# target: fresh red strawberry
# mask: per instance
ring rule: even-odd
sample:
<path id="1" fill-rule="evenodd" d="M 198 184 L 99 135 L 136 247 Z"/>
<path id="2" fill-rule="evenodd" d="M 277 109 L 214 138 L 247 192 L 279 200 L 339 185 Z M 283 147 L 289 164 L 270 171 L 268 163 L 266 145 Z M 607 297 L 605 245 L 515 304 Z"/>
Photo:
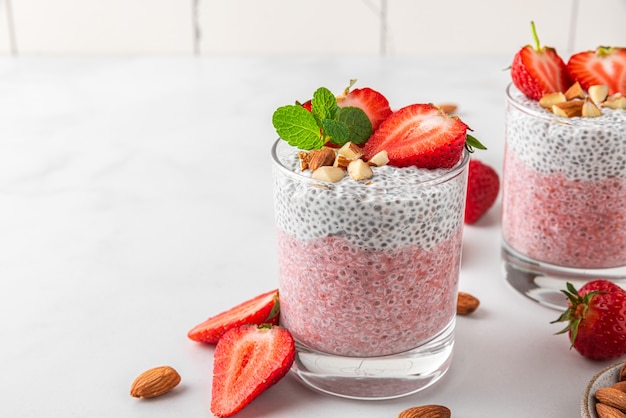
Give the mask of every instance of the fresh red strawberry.
<path id="1" fill-rule="evenodd" d="M 246 324 L 254 324 L 258 325 L 266 323 L 273 325 L 278 325 L 279 313 L 278 290 L 274 290 L 255 297 L 215 316 L 210 318 L 196 326 L 188 332 L 188 337 L 192 340 L 205 343 L 216 344 L 223 334 L 230 329 Z"/>
<path id="2" fill-rule="evenodd" d="M 559 92 L 565 92 L 572 84 L 565 64 L 554 48 L 541 46 L 536 32 L 534 23 L 530 22 L 536 46 L 527 45 L 520 49 L 514 57 L 511 67 L 511 75 L 513 83 L 518 89 L 528 97 L 534 100 L 538 100 L 544 95 L 548 93 Z"/>
<path id="3" fill-rule="evenodd" d="M 613 359 L 626 354 L 626 291 L 612 282 L 605 280 L 595 280 L 585 284 L 578 292 L 569 282 L 563 293 L 569 298 L 569 308 L 554 322 L 565 321 L 569 322 L 568 326 L 559 333 L 568 332 L 572 345 L 581 355 L 593 359 L 602 360 Z"/>
<path id="4" fill-rule="evenodd" d="M 468 180 L 465 213 L 465 224 L 471 224 L 477 221 L 494 203 L 498 195 L 500 183 L 498 174 L 493 168 L 475 159 L 471 159 L 469 163 Z"/>
<path id="5" fill-rule="evenodd" d="M 586 90 L 593 85 L 608 85 L 609 89 L 609 95 L 619 92 L 626 97 L 626 48 L 616 47 L 599 47 L 594 51 L 587 51 L 578 53 L 571 56 L 567 64 L 567 68 L 572 79 L 579 82 L 582 87 Z"/>
<path id="6" fill-rule="evenodd" d="M 388 100 L 380 93 L 370 88 L 362 88 L 349 91 L 349 87 L 344 94 L 336 99 L 339 107 L 357 107 L 363 110 L 368 117 L 372 125 L 372 130 L 375 131 L 380 125 L 392 112 Z"/>
<path id="7" fill-rule="evenodd" d="M 457 163 L 461 156 L 466 140 L 467 125 L 457 118 L 446 115 L 435 106 L 428 104 L 413 104 L 400 109 L 388 116 L 367 142 L 364 148 L 365 157 L 369 159 L 382 150 L 387 150 L 390 165 L 398 167 L 404 167 L 413 165 L 424 168 L 448 168 Z"/>
<path id="8" fill-rule="evenodd" d="M 250 325 L 244 325 L 226 332 L 216 346 L 214 354 L 211 411 L 216 417 L 228 417 L 234 415 L 267 389 L 279 381 L 289 370 L 295 359 L 295 350 L 294 339 L 287 329 L 277 326 L 264 325 L 260 326 Z"/>

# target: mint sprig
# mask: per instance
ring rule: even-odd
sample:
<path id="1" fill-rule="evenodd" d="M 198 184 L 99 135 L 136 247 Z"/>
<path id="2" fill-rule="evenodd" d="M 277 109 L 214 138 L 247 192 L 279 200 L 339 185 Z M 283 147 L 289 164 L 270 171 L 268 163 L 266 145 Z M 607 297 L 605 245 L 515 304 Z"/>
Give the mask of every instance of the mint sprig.
<path id="1" fill-rule="evenodd" d="M 322 87 L 314 92 L 311 102 L 311 112 L 298 104 L 279 107 L 273 114 L 272 122 L 279 136 L 289 144 L 304 150 L 319 149 L 328 142 L 341 146 L 348 142 L 352 142 L 356 144 L 361 144 L 367 141 L 371 135 L 373 130 L 370 120 L 362 109 L 355 107 L 339 107 L 335 95 L 326 88 Z"/>

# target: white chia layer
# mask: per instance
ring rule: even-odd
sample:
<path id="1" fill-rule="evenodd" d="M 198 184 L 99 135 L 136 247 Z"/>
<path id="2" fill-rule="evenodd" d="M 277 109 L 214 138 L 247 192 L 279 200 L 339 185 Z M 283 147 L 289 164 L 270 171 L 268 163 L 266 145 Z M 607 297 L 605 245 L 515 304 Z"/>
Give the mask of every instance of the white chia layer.
<path id="1" fill-rule="evenodd" d="M 626 110 L 602 108 L 602 116 L 595 118 L 574 117 L 570 118 L 558 117 L 539 106 L 538 102 L 528 99 L 512 85 L 509 89 L 509 95 L 513 102 L 507 103 L 507 124 L 506 131 L 507 147 L 516 154 L 521 161 L 537 172 L 545 174 L 554 174 L 559 173 L 572 180 L 580 180 L 595 181 L 618 177 L 626 178 Z"/>
<path id="2" fill-rule="evenodd" d="M 414 168 L 374 167 L 374 176 L 366 181 L 357 182 L 346 176 L 341 182 L 332 184 L 313 181 L 299 170 L 296 152 L 283 158 L 283 163 L 289 170 L 274 166 L 275 215 L 278 228 L 299 240 L 307 240 L 339 234 L 357 247 L 375 249 L 401 248 L 408 246 L 417 246 L 428 249 L 450 238 L 463 224 L 463 211 L 465 200 L 466 170 L 431 170 Z M 446 175 L 453 178 L 443 182 L 437 180 Z"/>

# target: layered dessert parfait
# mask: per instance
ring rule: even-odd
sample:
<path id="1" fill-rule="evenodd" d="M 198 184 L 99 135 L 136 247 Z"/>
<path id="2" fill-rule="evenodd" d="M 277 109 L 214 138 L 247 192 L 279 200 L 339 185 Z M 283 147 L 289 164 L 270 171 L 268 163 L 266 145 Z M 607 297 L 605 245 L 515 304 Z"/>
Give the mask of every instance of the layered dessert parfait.
<path id="1" fill-rule="evenodd" d="M 535 260 L 559 266 L 587 269 L 601 269 L 626 266 L 626 110 L 604 107 L 598 117 L 567 117 L 555 115 L 521 93 L 514 85 L 508 91 L 506 138 L 504 190 L 503 195 L 503 234 L 505 242 L 513 249 Z"/>
<path id="2" fill-rule="evenodd" d="M 592 277 L 626 279 L 626 96 L 626 48 L 605 47 L 573 54 L 565 64 L 554 48 L 540 46 L 533 26 L 536 45 L 523 47 L 515 56 L 511 68 L 512 83 L 507 90 L 506 129 L 503 186 L 503 233 L 505 261 L 519 271 L 530 271 L 532 277 L 543 276 L 585 281 Z M 561 295 L 560 300 L 567 302 Z"/>
<path id="3" fill-rule="evenodd" d="M 300 353 L 295 364 L 313 364 L 317 371 L 309 369 L 303 372 L 325 391 L 351 397 L 392 397 L 413 391 L 426 382 L 394 385 L 396 373 L 409 381 L 436 379 L 447 369 L 451 355 L 460 261 L 469 146 L 481 146 L 467 131 L 467 125 L 430 104 L 414 104 L 392 112 L 386 97 L 370 88 L 353 89 L 349 87 L 338 97 L 325 88 L 318 89 L 309 101 L 279 108 L 272 119 L 280 138 L 273 147 L 274 192 L 279 266 L 280 323 L 292 332 Z M 341 377 L 385 377 L 384 386 L 360 386 L 351 391 Z M 394 355 L 403 352 L 402 365 L 385 362 L 372 366 L 368 361 Z M 411 361 L 408 369 L 406 361 L 420 355 L 421 363 Z M 429 344 L 428 352 L 420 353 L 418 348 Z M 318 383 L 327 377 L 330 384 Z"/>

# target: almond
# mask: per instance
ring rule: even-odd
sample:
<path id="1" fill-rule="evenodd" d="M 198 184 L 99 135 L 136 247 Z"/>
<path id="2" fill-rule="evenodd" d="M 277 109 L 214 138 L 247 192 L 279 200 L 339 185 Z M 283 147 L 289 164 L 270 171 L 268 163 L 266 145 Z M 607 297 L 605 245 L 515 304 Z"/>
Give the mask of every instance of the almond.
<path id="1" fill-rule="evenodd" d="M 312 173 L 311 177 L 312 179 L 324 182 L 333 183 L 339 182 L 343 178 L 345 174 L 344 170 L 338 167 L 328 166 L 323 166 L 318 168 Z"/>
<path id="2" fill-rule="evenodd" d="M 398 414 L 397 418 L 447 418 L 451 417 L 451 413 L 450 409 L 444 406 L 438 405 L 424 405 L 407 409 Z"/>
<path id="3" fill-rule="evenodd" d="M 601 403 L 618 409 L 622 411 L 626 411 L 626 393 L 614 388 L 600 388 L 595 392 L 595 396 L 597 400 Z"/>
<path id="4" fill-rule="evenodd" d="M 457 309 L 456 313 L 459 315 L 467 315 L 475 311 L 479 307 L 480 302 L 477 298 L 472 295 L 468 293 L 462 292 L 458 292 L 457 305 Z"/>
<path id="5" fill-rule="evenodd" d="M 309 168 L 309 163 L 311 159 L 311 156 L 309 152 L 301 151 L 302 152 L 298 152 L 298 156 L 300 161 L 301 172 Z"/>
<path id="6" fill-rule="evenodd" d="M 351 142 L 348 142 L 342 146 L 337 152 L 338 154 L 343 156 L 350 160 L 357 160 L 363 156 L 363 152 L 361 148 L 357 145 Z"/>
<path id="7" fill-rule="evenodd" d="M 623 392 L 626 392 L 626 381 L 622 380 L 610 386 L 612 388 L 619 390 Z"/>
<path id="8" fill-rule="evenodd" d="M 539 101 L 539 105 L 544 108 L 551 109 L 553 105 L 560 103 L 566 102 L 567 100 L 566 95 L 560 92 L 556 92 L 554 93 L 545 94 L 541 97 Z"/>
<path id="9" fill-rule="evenodd" d="M 334 167 L 338 167 L 343 169 L 347 169 L 348 166 L 352 160 L 351 160 L 340 154 L 337 154 L 336 158 L 333 164 Z"/>
<path id="10" fill-rule="evenodd" d="M 335 153 L 332 149 L 326 148 L 322 148 L 322 149 L 310 151 L 310 160 L 308 164 L 310 171 L 314 171 L 323 166 L 332 166 L 335 160 Z"/>
<path id="11" fill-rule="evenodd" d="M 602 103 L 603 108 L 604 107 L 605 107 L 613 109 L 626 109 L 626 97 L 625 97 L 618 93 L 615 94 L 610 96 Z"/>
<path id="12" fill-rule="evenodd" d="M 388 152 L 385 150 L 381 150 L 381 151 L 377 153 L 369 159 L 368 163 L 375 166 L 380 167 L 385 165 L 389 163 Z"/>
<path id="13" fill-rule="evenodd" d="M 575 82 L 564 94 L 567 100 L 578 99 L 583 99 L 585 98 L 585 94 L 579 82 Z"/>
<path id="14" fill-rule="evenodd" d="M 153 398 L 164 394 L 178 385 L 181 380 L 180 375 L 172 367 L 166 366 L 155 367 L 140 374 L 133 382 L 131 386 L 130 395 L 137 398 Z"/>
<path id="15" fill-rule="evenodd" d="M 602 112 L 594 102 L 593 100 L 588 97 L 589 98 L 585 99 L 583 105 L 581 115 L 584 117 L 598 117 L 602 115 Z"/>
<path id="16" fill-rule="evenodd" d="M 620 370 L 619 379 L 619 381 L 626 381 L 626 362 L 624 362 Z"/>
<path id="17" fill-rule="evenodd" d="M 457 105 L 453 103 L 441 103 L 436 106 L 445 113 L 448 114 L 450 114 L 456 111 L 457 107 Z"/>
<path id="18" fill-rule="evenodd" d="M 368 179 L 373 176 L 373 172 L 370 166 L 361 159 L 356 159 L 358 160 L 351 161 L 348 166 L 347 169 L 348 174 L 353 180 L 358 181 Z"/>
<path id="19" fill-rule="evenodd" d="M 594 103 L 599 104 L 605 101 L 608 95 L 608 85 L 593 85 L 588 88 L 588 93 L 589 97 Z"/>
<path id="20" fill-rule="evenodd" d="M 626 414 L 615 408 L 601 403 L 596 403 L 596 411 L 599 418 L 626 418 Z"/>
<path id="21" fill-rule="evenodd" d="M 555 115 L 563 117 L 569 118 L 582 115 L 582 108 L 584 102 L 581 100 L 572 100 L 552 105 L 552 111 Z"/>

